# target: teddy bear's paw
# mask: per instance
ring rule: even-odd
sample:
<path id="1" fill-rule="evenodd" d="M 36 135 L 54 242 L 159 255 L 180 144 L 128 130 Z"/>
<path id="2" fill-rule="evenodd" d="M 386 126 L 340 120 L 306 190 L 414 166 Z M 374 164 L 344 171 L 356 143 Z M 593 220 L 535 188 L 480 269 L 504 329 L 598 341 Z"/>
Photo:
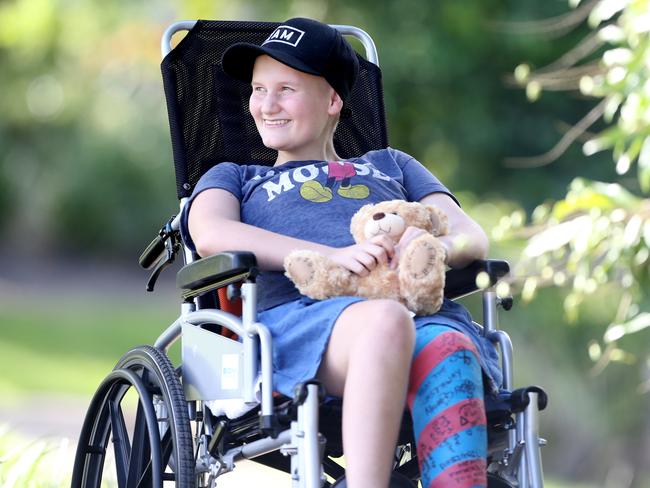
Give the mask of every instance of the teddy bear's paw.
<path id="1" fill-rule="evenodd" d="M 439 311 L 441 307 L 443 300 L 442 292 L 434 296 L 428 296 L 424 299 L 408 301 L 407 306 L 411 309 L 416 311 L 416 315 L 432 315 Z"/>
<path id="2" fill-rule="evenodd" d="M 449 234 L 449 229 L 448 218 L 446 214 L 441 210 L 434 206 L 429 206 L 430 216 L 432 223 L 432 234 L 437 237 L 440 236 Z"/>
<path id="3" fill-rule="evenodd" d="M 400 260 L 400 266 L 410 279 L 415 280 L 421 280 L 426 278 L 433 273 L 438 273 L 440 269 L 442 260 L 441 249 L 432 242 L 428 240 L 418 240 L 417 245 L 410 246 Z"/>
<path id="4" fill-rule="evenodd" d="M 286 265 L 287 274 L 294 283 L 299 286 L 306 286 L 313 282 L 315 278 L 315 268 L 312 260 L 304 256 L 294 256 Z"/>

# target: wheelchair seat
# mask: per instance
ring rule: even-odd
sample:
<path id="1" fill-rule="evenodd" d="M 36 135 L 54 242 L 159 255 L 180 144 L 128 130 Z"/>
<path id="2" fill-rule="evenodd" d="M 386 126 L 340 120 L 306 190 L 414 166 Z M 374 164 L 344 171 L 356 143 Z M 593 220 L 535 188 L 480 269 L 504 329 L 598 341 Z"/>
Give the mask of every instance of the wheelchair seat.
<path id="1" fill-rule="evenodd" d="M 72 487 L 99 487 L 107 479 L 116 481 L 118 486 L 143 486 L 212 487 L 241 460 L 248 459 L 291 473 L 293 488 L 325 487 L 344 477 L 345 469 L 337 460 L 343 455 L 340 399 L 328 398 L 316 380 L 298 386 L 292 398 L 274 394 L 272 386 L 271 338 L 267 328 L 256 321 L 256 291 L 257 263 L 254 255 L 242 249 L 199 259 L 181 243 L 178 216 L 168 220 L 140 257 L 141 267 L 153 270 L 146 289 L 152 292 L 162 271 L 181 255 L 186 263 L 176 276 L 181 298 L 181 314 L 152 344 L 128 350 L 100 385 L 89 406 L 77 446 Z M 173 24 L 163 35 L 161 67 L 171 135 L 177 194 L 182 209 L 201 175 L 220 162 L 272 165 L 277 154 L 264 146 L 247 109 L 250 87 L 226 76 L 220 64 L 221 55 L 232 43 L 244 41 L 260 44 L 279 23 L 200 20 Z M 510 309 L 511 297 L 498 297 L 494 285 L 510 271 L 506 261 L 485 260 L 446 274 L 445 296 L 453 300 L 478 291 L 483 298 L 483 334 L 500 348 L 504 385 L 498 397 L 486 397 L 488 425 L 488 478 L 490 487 L 543 487 L 537 413 L 546 406 L 546 395 L 539 387 L 512 388 L 512 347 L 508 335 L 497 327 L 497 308 Z M 352 26 L 334 26 L 344 34 L 356 37 L 365 50 L 365 57 L 359 54 L 360 73 L 334 137 L 336 152 L 345 158 L 388 147 L 381 76 L 374 43 L 368 34 Z M 394 460 L 395 480 L 418 482 L 419 471 L 410 415 L 405 412 Z M 212 412 L 206 403 L 222 399 L 236 399 L 248 408 L 246 413 L 233 419 Z M 180 339 L 183 355 L 181 365 L 173 366 L 166 352 Z M 179 30 L 188 32 L 172 49 L 172 38 Z"/>

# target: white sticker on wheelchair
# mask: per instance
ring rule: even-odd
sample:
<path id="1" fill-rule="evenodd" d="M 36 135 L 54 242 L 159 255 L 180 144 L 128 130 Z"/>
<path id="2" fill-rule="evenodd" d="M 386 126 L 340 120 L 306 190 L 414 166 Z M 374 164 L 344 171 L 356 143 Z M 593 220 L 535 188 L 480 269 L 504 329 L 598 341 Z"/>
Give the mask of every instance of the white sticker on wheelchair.
<path id="1" fill-rule="evenodd" d="M 222 354 L 221 381 L 221 388 L 224 390 L 237 390 L 239 387 L 239 354 Z"/>

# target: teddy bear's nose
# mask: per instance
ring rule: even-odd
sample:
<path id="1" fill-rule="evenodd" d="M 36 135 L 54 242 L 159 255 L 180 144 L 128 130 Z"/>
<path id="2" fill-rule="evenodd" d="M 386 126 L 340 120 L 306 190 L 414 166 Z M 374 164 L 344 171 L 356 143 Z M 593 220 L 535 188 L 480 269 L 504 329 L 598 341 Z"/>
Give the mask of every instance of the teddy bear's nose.
<path id="1" fill-rule="evenodd" d="M 384 218 L 386 213 L 380 212 L 373 214 L 373 220 L 380 220 Z"/>

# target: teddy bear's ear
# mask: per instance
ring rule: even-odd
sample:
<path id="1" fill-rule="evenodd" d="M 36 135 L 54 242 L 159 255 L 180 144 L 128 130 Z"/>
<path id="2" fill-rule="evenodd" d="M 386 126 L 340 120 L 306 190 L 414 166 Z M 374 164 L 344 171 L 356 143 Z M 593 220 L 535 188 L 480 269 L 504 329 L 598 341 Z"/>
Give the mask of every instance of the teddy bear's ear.
<path id="1" fill-rule="evenodd" d="M 436 236 L 446 235 L 449 231 L 448 220 L 446 214 L 437 207 L 432 205 L 426 205 L 427 209 L 429 213 L 430 218 L 432 222 L 433 229 L 432 233 Z"/>
<path id="2" fill-rule="evenodd" d="M 364 233 L 364 227 L 373 206 L 372 204 L 367 204 L 360 208 L 353 216 L 351 220 L 350 227 L 350 231 L 354 239 L 357 243 L 363 242 L 365 240 Z"/>

